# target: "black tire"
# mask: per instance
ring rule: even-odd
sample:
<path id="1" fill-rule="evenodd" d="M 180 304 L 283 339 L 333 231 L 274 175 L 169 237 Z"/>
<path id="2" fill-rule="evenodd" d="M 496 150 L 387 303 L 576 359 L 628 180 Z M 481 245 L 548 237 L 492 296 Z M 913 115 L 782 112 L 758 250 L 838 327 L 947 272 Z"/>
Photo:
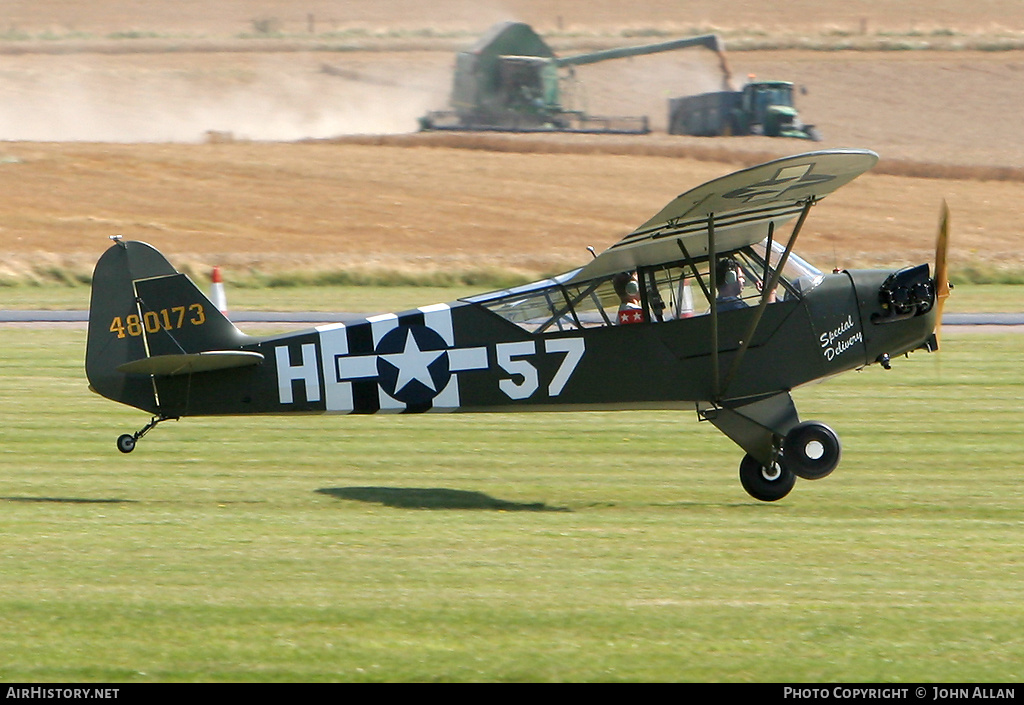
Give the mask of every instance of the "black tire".
<path id="1" fill-rule="evenodd" d="M 826 477 L 836 468 L 841 458 L 841 443 L 836 433 L 827 425 L 814 421 L 800 423 L 790 431 L 785 438 L 783 454 L 786 466 L 796 475 L 804 479 L 814 480 Z"/>
<path id="2" fill-rule="evenodd" d="M 743 487 L 750 496 L 760 501 L 770 502 L 782 499 L 791 491 L 795 483 L 796 475 L 781 462 L 777 462 L 769 469 L 764 466 L 752 456 L 747 454 L 740 463 L 739 470 L 740 480 Z"/>
<path id="3" fill-rule="evenodd" d="M 135 448 L 136 444 L 136 440 L 134 436 L 129 434 L 123 434 L 117 438 L 117 447 L 119 451 L 126 454 L 132 452 Z"/>

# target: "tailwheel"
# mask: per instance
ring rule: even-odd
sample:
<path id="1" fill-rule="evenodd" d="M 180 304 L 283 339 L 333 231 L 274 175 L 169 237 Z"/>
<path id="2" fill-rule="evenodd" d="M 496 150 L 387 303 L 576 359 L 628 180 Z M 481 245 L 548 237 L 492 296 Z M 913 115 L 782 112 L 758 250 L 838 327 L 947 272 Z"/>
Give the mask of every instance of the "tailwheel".
<path id="1" fill-rule="evenodd" d="M 130 434 L 123 434 L 117 438 L 117 447 L 120 452 L 125 453 L 129 453 L 133 451 L 136 445 L 136 439 L 134 435 Z"/>
<path id="2" fill-rule="evenodd" d="M 804 479 L 814 480 L 826 477 L 837 467 L 841 457 L 841 443 L 836 433 L 827 425 L 814 421 L 806 421 L 795 426 L 785 437 L 783 455 L 786 464 L 795 475 Z"/>
<path id="3" fill-rule="evenodd" d="M 178 417 L 169 417 L 160 415 L 154 417 L 141 429 L 133 434 L 123 434 L 117 438 L 117 447 L 119 451 L 126 454 L 132 452 L 135 448 L 138 440 L 160 423 L 167 420 L 177 420 Z"/>
<path id="4" fill-rule="evenodd" d="M 771 466 L 766 466 L 748 453 L 740 463 L 739 470 L 741 484 L 750 496 L 760 501 L 769 502 L 776 501 L 785 497 L 792 489 L 795 483 L 796 475 L 784 465 L 781 459 L 776 460 Z"/>

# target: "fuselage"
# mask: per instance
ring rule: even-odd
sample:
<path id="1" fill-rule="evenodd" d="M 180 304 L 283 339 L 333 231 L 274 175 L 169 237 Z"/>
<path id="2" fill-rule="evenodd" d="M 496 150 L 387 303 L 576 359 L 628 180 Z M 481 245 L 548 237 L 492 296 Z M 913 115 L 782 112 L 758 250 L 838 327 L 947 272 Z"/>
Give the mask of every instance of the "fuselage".
<path id="1" fill-rule="evenodd" d="M 153 379 L 155 402 L 138 407 L 168 416 L 264 413 L 386 413 L 663 408 L 688 408 L 698 401 L 752 397 L 786 391 L 818 379 L 879 361 L 883 355 L 895 356 L 925 345 L 935 327 L 934 309 L 895 321 L 879 302 L 879 290 L 891 271 L 855 271 L 824 275 L 819 284 L 803 295 L 767 304 L 748 344 L 744 340 L 758 311 L 755 306 L 718 313 L 717 321 L 709 314 L 630 325 L 565 325 L 537 333 L 507 320 L 477 302 L 460 301 L 264 338 L 248 338 L 239 348 L 263 354 L 263 364 L 243 368 Z"/>

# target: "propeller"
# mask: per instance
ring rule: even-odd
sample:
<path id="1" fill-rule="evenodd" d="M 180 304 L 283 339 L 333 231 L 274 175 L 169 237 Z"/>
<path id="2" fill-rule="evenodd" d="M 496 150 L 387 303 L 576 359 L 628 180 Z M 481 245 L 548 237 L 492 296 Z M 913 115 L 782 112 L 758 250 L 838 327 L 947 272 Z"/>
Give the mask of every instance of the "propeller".
<path id="1" fill-rule="evenodd" d="M 949 237 L 949 212 L 948 205 L 944 199 L 940 216 L 939 229 L 936 242 L 935 273 L 934 277 L 937 303 L 937 320 L 935 333 L 937 342 L 939 342 L 942 322 L 943 307 L 952 287 L 949 283 L 948 276 L 947 260 Z"/>

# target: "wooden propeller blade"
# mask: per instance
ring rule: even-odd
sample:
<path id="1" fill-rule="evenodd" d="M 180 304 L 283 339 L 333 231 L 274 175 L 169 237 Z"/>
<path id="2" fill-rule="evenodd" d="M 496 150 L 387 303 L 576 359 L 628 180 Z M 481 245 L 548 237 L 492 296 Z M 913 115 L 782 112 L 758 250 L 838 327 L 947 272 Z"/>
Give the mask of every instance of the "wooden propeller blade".
<path id="1" fill-rule="evenodd" d="M 950 295 L 950 288 L 948 278 L 947 260 L 949 237 L 949 210 L 947 204 L 944 200 L 940 219 L 940 223 L 936 246 L 935 272 L 936 292 L 938 298 L 944 299 Z"/>
<path id="2" fill-rule="evenodd" d="M 935 271 L 934 279 L 935 283 L 938 314 L 936 328 L 936 339 L 939 340 L 942 321 L 943 310 L 946 299 L 949 297 L 951 288 L 949 283 L 947 261 L 949 238 L 949 213 L 948 204 L 943 201 L 938 234 L 936 244 Z"/>

